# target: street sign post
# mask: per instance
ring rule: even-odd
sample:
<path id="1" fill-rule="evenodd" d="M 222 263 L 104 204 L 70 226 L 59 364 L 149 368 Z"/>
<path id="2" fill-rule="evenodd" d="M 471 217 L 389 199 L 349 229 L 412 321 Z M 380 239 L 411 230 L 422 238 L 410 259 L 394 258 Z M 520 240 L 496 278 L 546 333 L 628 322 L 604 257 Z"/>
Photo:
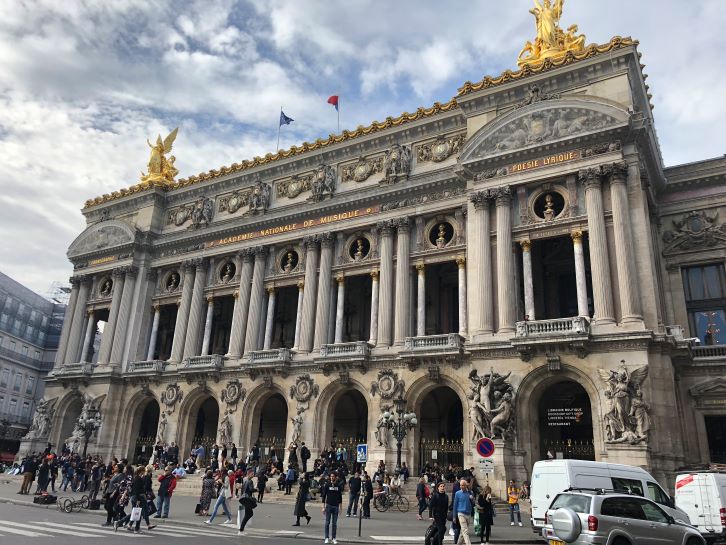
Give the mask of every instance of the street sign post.
<path id="1" fill-rule="evenodd" d="M 481 458 L 479 461 L 479 467 L 480 471 L 484 474 L 494 474 L 494 466 L 495 466 L 493 458 Z"/>
<path id="2" fill-rule="evenodd" d="M 359 444 L 356 449 L 357 455 L 357 463 L 367 463 L 367 459 L 368 445 L 366 444 Z"/>
<path id="3" fill-rule="evenodd" d="M 494 443 L 489 437 L 484 437 L 479 439 L 476 445 L 476 450 L 479 455 L 483 458 L 488 458 L 492 457 L 495 451 L 495 447 Z"/>

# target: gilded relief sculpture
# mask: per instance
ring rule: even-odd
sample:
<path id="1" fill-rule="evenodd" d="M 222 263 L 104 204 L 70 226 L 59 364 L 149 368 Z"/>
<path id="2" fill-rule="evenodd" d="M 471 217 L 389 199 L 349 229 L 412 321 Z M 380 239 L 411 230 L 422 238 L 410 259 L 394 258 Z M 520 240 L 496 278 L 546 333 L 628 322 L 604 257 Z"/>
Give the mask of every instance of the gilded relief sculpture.
<path id="1" fill-rule="evenodd" d="M 562 56 L 571 51 L 576 53 L 584 50 L 585 36 L 576 34 L 578 30 L 577 25 L 571 25 L 566 32 L 560 28 L 559 23 L 562 13 L 564 0 L 542 0 L 541 4 L 539 0 L 534 0 L 535 7 L 529 12 L 535 16 L 537 34 L 534 42 L 527 41 L 518 58 L 518 64 L 520 68 L 528 64 L 538 64 L 549 58 L 554 58 Z"/>
<path id="2" fill-rule="evenodd" d="M 166 156 L 171 150 L 179 129 L 175 128 L 162 142 L 161 135 L 157 136 L 156 144 L 152 145 L 147 138 L 147 143 L 151 149 L 150 158 L 148 164 L 148 174 L 142 173 L 140 180 L 147 187 L 151 187 L 156 185 L 163 186 L 169 186 L 175 183 L 174 177 L 180 172 L 174 167 L 175 156 Z"/>

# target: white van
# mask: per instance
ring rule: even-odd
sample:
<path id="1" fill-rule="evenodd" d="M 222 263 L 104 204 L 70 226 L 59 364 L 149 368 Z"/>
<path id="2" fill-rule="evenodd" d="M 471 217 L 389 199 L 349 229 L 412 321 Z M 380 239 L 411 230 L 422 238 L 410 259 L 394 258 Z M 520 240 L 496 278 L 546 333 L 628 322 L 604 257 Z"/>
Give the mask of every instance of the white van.
<path id="1" fill-rule="evenodd" d="M 538 461 L 533 466 L 530 492 L 531 502 L 531 521 L 534 533 L 540 533 L 544 522 L 545 514 L 555 496 L 560 492 L 570 488 L 617 490 L 626 490 L 631 493 L 646 497 L 661 505 L 664 510 L 677 521 L 690 523 L 688 515 L 676 507 L 674 502 L 649 473 L 640 467 L 600 462 L 564 459 Z"/>
<path id="2" fill-rule="evenodd" d="M 675 483 L 675 500 L 676 506 L 686 512 L 693 524 L 709 543 L 726 538 L 726 473 L 704 472 L 678 474 Z"/>

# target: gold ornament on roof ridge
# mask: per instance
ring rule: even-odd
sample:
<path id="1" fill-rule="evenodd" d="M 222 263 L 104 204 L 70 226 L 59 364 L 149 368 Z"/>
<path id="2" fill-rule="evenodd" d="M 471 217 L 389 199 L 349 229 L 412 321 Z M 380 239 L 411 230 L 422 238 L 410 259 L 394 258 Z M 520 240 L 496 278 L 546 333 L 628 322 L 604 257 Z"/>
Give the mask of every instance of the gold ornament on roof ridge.
<path id="1" fill-rule="evenodd" d="M 560 28 L 559 23 L 562 13 L 564 0 L 542 0 L 541 4 L 539 0 L 533 0 L 535 7 L 529 11 L 536 18 L 536 37 L 534 42 L 527 41 L 520 53 L 517 61 L 520 68 L 526 65 L 540 63 L 549 58 L 559 58 L 568 52 L 579 53 L 584 50 L 585 42 L 585 35 L 577 35 L 578 26 L 573 24 L 565 32 Z"/>
<path id="2" fill-rule="evenodd" d="M 178 132 L 178 126 L 162 141 L 161 136 L 157 136 L 156 144 L 152 145 L 147 138 L 147 144 L 151 148 L 151 152 L 148 164 L 148 174 L 142 173 L 140 180 L 143 187 L 147 189 L 157 185 L 164 187 L 174 184 L 174 178 L 179 172 L 174 166 L 175 157 L 171 155 L 167 157 L 167 155 L 171 150 Z"/>

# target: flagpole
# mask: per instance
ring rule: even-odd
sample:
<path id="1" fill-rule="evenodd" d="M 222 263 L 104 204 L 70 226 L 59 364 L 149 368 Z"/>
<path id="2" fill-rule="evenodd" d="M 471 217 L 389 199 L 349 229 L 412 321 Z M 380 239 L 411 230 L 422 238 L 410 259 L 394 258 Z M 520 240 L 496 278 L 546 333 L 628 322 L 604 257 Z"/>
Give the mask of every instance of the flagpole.
<path id="1" fill-rule="evenodd" d="M 276 151 L 279 151 L 280 132 L 281 128 L 281 124 L 280 120 L 282 113 L 282 106 L 280 109 L 280 117 L 278 117 L 278 132 L 277 143 L 277 147 Z"/>
<path id="2" fill-rule="evenodd" d="M 338 107 L 336 108 L 337 114 L 337 134 L 340 134 L 340 98 L 340 94 L 338 94 Z"/>

